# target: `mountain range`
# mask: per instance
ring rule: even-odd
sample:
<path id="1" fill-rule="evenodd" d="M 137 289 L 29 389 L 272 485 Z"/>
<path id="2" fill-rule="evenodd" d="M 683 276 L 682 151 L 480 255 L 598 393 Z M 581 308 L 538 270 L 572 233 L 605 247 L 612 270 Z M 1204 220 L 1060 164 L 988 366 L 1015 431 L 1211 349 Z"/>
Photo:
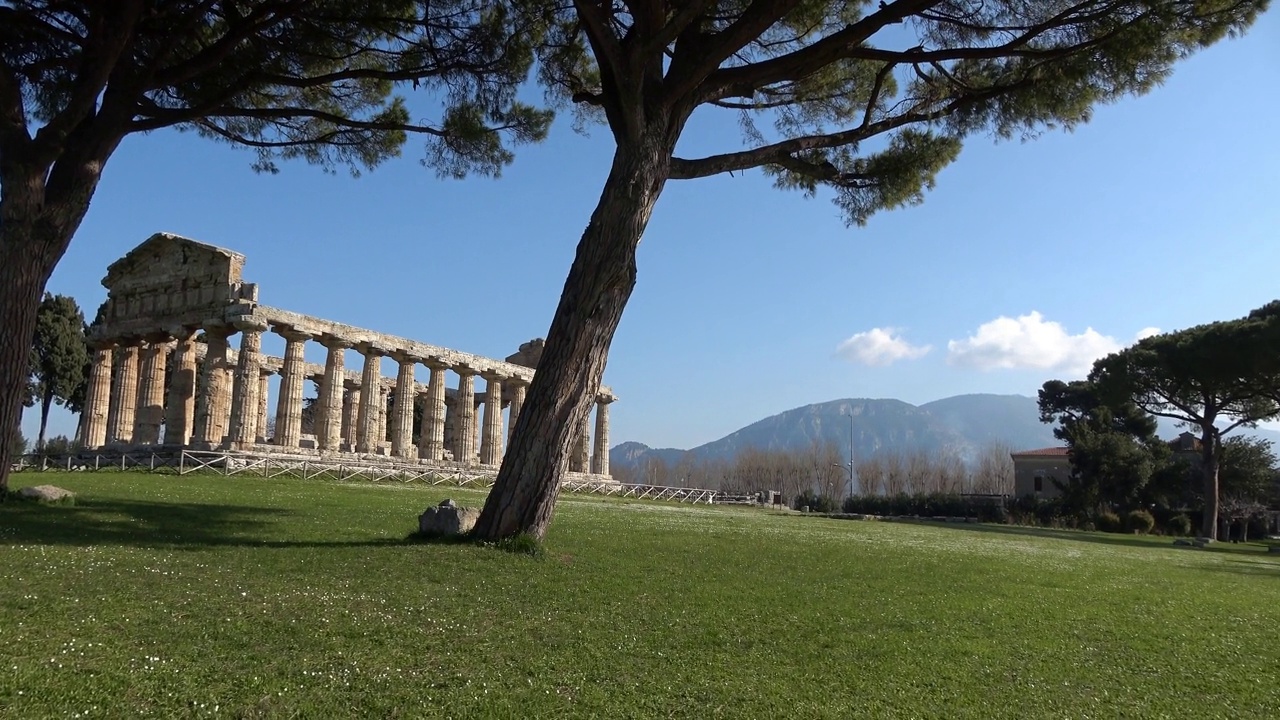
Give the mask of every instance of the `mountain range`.
<path id="1" fill-rule="evenodd" d="M 792 450 L 808 447 L 815 442 L 833 442 L 846 459 L 852 443 L 855 458 L 865 458 L 879 452 L 906 452 L 922 450 L 930 454 L 952 453 L 971 464 L 985 447 L 997 444 L 1014 451 L 1047 447 L 1062 444 L 1053 437 L 1052 426 L 1040 422 L 1036 398 L 1019 395 L 969 394 L 946 398 L 916 406 L 896 399 L 841 399 L 799 407 L 759 420 L 717 440 L 690 449 L 652 448 L 637 442 L 625 442 L 610 449 L 611 467 L 637 467 L 655 457 L 670 466 L 688 456 L 692 461 L 731 460 L 743 449 Z M 1267 430 L 1248 431 L 1273 442 L 1280 440 L 1280 433 Z M 1162 435 L 1175 436 L 1180 429 L 1162 425 Z"/>

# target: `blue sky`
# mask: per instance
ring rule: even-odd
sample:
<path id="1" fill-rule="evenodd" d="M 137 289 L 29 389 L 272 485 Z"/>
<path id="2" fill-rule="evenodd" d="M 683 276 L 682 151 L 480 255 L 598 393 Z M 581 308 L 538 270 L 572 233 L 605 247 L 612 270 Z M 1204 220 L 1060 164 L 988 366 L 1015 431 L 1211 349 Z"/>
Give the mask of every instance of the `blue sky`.
<path id="1" fill-rule="evenodd" d="M 1098 109 L 1093 121 L 1072 133 L 1052 132 L 1027 143 L 974 137 L 921 206 L 879 214 L 865 228 L 845 228 L 829 198 L 778 191 L 758 172 L 668 184 L 639 250 L 639 281 L 613 345 L 605 380 L 622 399 L 612 407 L 613 440 L 692 448 L 768 415 L 800 405 L 844 397 L 888 397 L 919 403 L 955 394 L 981 392 L 1032 394 L 1047 379 L 1081 376 L 1093 359 L 1153 328 L 1168 330 L 1238 316 L 1280 295 L 1280 148 L 1273 127 L 1280 110 L 1280 15 L 1271 11 L 1243 38 L 1223 42 L 1181 64 L 1167 83 L 1148 95 Z M 577 136 L 564 116 L 543 145 L 521 148 L 501 179 L 440 180 L 420 165 L 421 147 L 411 139 L 401 157 L 357 179 L 290 162 L 277 176 L 252 173 L 253 154 L 183 133 L 164 131 L 126 140 L 109 164 L 88 216 L 49 285 L 50 292 L 74 295 L 89 315 L 106 295 L 100 283 L 107 266 L 155 231 L 172 231 L 247 254 L 245 280 L 259 283 L 262 303 L 501 358 L 527 339 L 545 335 L 578 239 L 606 176 L 613 143 L 602 128 Z M 689 156 L 740 147 L 732 119 L 696 118 L 681 147 Z M 55 412 L 50 433 L 72 433 L 75 420 Z M 27 411 L 23 430 L 33 438 L 38 412 Z M 283 342 L 269 334 L 263 350 L 279 355 Z M 308 346 L 308 360 L 323 362 L 322 348 Z M 437 112 L 427 99 L 416 98 L 422 114 Z"/>

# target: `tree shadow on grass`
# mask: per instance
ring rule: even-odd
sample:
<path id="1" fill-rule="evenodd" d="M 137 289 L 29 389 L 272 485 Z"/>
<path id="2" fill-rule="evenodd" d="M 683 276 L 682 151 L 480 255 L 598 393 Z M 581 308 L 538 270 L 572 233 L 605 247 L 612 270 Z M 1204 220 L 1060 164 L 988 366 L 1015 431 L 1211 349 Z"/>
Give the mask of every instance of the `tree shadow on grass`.
<path id="1" fill-rule="evenodd" d="M 278 540 L 280 533 L 273 528 L 280 521 L 295 513 L 286 509 L 222 504 L 153 502 L 129 500 L 78 498 L 76 505 L 48 505 L 30 502 L 0 503 L 0 545 L 35 543 L 51 545 L 90 546 L 110 545 L 155 548 L 194 548 L 228 546 L 274 547 L 279 548 L 385 546 L 407 544 L 403 538 L 380 538 L 365 540 L 303 541 Z"/>
<path id="2" fill-rule="evenodd" d="M 1254 576 L 1270 577 L 1280 579 L 1280 562 L 1269 561 L 1258 559 L 1239 558 L 1241 559 L 1229 559 L 1219 565 L 1212 565 L 1199 568 L 1215 572 Z M 1274 559 L 1277 555 L 1271 555 Z"/>
<path id="3" fill-rule="evenodd" d="M 1140 549 L 1168 549 L 1172 547 L 1189 551 L 1219 553 L 1236 556 L 1257 554 L 1265 556 L 1267 546 L 1254 543 L 1215 543 L 1204 548 L 1173 546 L 1173 538 L 1160 538 L 1156 541 L 1150 536 L 1054 529 L 1012 525 L 941 523 L 921 523 L 941 528 L 1009 536 L 1037 537 L 1112 545 Z M 1264 561 L 1263 565 L 1273 565 Z"/>

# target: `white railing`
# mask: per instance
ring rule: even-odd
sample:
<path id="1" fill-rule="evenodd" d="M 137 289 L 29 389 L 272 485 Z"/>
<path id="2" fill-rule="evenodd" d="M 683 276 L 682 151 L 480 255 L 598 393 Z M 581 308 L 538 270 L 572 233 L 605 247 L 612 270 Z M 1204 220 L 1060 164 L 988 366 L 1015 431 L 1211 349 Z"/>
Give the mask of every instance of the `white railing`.
<path id="1" fill-rule="evenodd" d="M 117 450 L 89 451 L 63 455 L 19 455 L 12 469 L 16 472 L 65 471 L 69 472 L 140 471 L 182 475 L 196 473 L 274 477 L 289 476 L 308 479 L 420 482 L 425 484 L 483 489 L 492 486 L 498 468 L 454 465 L 450 463 L 433 464 L 386 461 L 367 463 L 354 459 L 324 459 L 264 453 L 228 451 L 202 451 L 182 449 L 148 451 L 134 447 Z M 562 484 L 562 491 L 648 500 L 711 504 L 744 504 L 752 502 L 753 496 L 732 495 L 709 489 L 618 483 L 601 477 L 573 473 Z"/>

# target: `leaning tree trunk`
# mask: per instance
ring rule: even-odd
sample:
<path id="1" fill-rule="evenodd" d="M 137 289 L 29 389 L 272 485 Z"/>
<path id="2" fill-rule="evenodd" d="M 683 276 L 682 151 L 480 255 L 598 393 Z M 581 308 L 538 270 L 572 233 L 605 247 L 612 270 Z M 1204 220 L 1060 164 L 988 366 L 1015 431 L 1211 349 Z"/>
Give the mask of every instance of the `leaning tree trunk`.
<path id="1" fill-rule="evenodd" d="M 120 136 L 97 133 L 90 126 L 75 129 L 61 156 L 50 166 L 22 164 L 13 146 L 0 142 L 0 195 L 0 499 L 6 494 L 16 432 L 20 421 L 38 308 L 47 282 L 84 217 L 101 176 L 102 167 L 118 143 Z"/>
<path id="2" fill-rule="evenodd" d="M 671 146 L 661 137 L 648 137 L 638 143 L 618 146 L 605 187 L 580 242 L 547 336 L 545 346 L 501 468 L 472 534 L 479 539 L 495 540 L 526 533 L 542 539 L 551 520 L 561 483 L 567 470 L 577 432 L 586 419 L 601 382 L 609 348 L 636 280 L 636 249 L 669 173 Z"/>
<path id="3" fill-rule="evenodd" d="M 28 228 L 0 220 L 0 496 L 7 492 L 9 472 L 12 460 L 16 431 L 20 422 L 29 367 L 31 345 L 35 330 L 37 310 L 48 278 L 61 255 L 64 243 L 39 242 Z"/>
<path id="4" fill-rule="evenodd" d="M 1218 518 L 1220 510 L 1219 489 L 1219 458 L 1216 435 L 1206 428 L 1202 434 L 1201 470 L 1202 474 L 1204 507 L 1202 522 L 1202 536 L 1218 540 Z"/>

